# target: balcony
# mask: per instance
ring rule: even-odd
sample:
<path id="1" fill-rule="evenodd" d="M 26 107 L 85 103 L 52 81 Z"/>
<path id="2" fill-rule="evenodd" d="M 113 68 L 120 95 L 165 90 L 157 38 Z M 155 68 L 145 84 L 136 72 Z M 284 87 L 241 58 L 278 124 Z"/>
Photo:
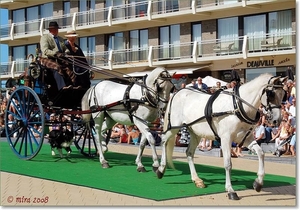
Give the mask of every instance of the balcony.
<path id="1" fill-rule="evenodd" d="M 0 39 L 2 44 L 15 45 L 15 39 L 21 41 L 25 39 L 27 43 L 36 43 L 36 40 L 47 31 L 46 29 L 50 21 L 57 21 L 61 28 L 62 35 L 70 28 L 75 29 L 83 36 L 92 36 L 102 33 L 112 33 L 127 30 L 133 30 L 141 28 L 141 22 L 147 28 L 178 23 L 179 21 L 184 22 L 192 22 L 204 20 L 221 18 L 227 16 L 226 14 L 244 15 L 253 13 L 253 9 L 262 11 L 274 7 L 276 10 L 279 4 L 281 9 L 295 8 L 295 4 L 294 0 L 288 0 L 283 4 L 277 0 L 262 0 L 258 1 L 252 0 L 237 0 L 229 4 L 224 4 L 224 0 L 218 0 L 213 4 L 208 1 L 204 0 L 197 4 L 199 1 L 193 0 L 191 5 L 184 3 L 189 1 L 178 1 L 179 5 L 171 7 L 164 5 L 162 1 L 146 1 L 118 6 L 103 8 L 81 12 L 76 12 L 71 14 L 56 16 L 17 23 L 1 26 Z M 28 1 L 16 1 L 10 0 L 10 4 L 15 4 Z M 1 1 L 0 5 L 7 5 Z"/>
<path id="2" fill-rule="evenodd" d="M 177 44 L 150 46 L 146 48 L 138 48 L 90 53 L 86 55 L 88 61 L 92 68 L 99 69 L 117 70 L 130 69 L 138 69 L 159 66 L 168 66 L 173 67 L 187 65 L 185 66 L 196 65 L 207 65 L 216 61 L 232 59 L 240 60 L 255 57 L 267 56 L 286 55 L 290 54 L 295 55 L 296 51 L 296 32 L 294 31 L 287 33 L 267 34 L 255 37 L 247 36 L 236 37 L 229 40 L 215 39 L 217 40 L 207 40 L 199 42 L 189 42 Z M 7 63 L 1 63 L 1 78 L 7 78 L 20 75 L 29 64 L 28 60 L 22 61 L 15 61 Z M 279 45 L 275 47 L 267 47 L 263 45 L 265 39 L 269 39 L 272 37 L 278 37 L 282 38 Z M 230 49 L 225 48 L 221 46 L 227 46 L 230 42 Z M 220 49 L 215 48 L 216 44 Z"/>

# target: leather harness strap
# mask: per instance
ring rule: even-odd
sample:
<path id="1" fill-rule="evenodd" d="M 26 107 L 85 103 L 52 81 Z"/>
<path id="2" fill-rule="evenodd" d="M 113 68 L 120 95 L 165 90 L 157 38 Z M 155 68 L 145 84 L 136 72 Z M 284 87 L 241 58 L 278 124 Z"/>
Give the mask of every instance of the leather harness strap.
<path id="1" fill-rule="evenodd" d="M 216 139 L 219 143 L 220 142 L 220 138 L 215 130 L 212 125 L 212 105 L 215 100 L 219 95 L 221 93 L 222 89 L 218 89 L 209 99 L 205 107 L 204 113 L 205 115 L 206 120 L 208 124 L 213 132 L 215 136 L 215 141 Z"/>

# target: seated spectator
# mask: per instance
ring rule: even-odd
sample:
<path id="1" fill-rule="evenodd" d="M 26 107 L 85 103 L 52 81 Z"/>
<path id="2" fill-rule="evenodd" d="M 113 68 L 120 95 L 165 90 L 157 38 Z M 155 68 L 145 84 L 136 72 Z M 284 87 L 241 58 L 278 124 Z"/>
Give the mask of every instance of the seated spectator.
<path id="1" fill-rule="evenodd" d="M 213 145 L 213 140 L 209 140 L 205 138 L 201 138 L 200 142 L 198 146 L 198 149 L 201 150 L 211 150 Z"/>
<path id="2" fill-rule="evenodd" d="M 287 144 L 286 144 L 282 146 L 278 146 L 282 143 L 290 137 L 291 137 L 293 131 L 291 126 L 290 123 L 285 120 L 284 120 L 279 127 L 277 134 L 275 135 L 273 141 L 275 138 L 275 148 L 274 155 L 276 155 L 276 150 L 282 151 L 280 152 L 282 153 L 287 152 L 286 155 L 289 153 Z"/>
<path id="3" fill-rule="evenodd" d="M 112 127 L 112 131 L 110 137 L 110 141 L 113 142 L 119 142 L 121 143 L 122 141 L 120 142 L 120 139 L 123 134 L 124 136 L 124 133 L 127 133 L 125 129 L 124 125 L 120 124 L 121 123 L 117 123 Z M 127 135 L 125 141 L 123 138 L 123 143 L 126 143 L 127 141 Z"/>
<path id="4" fill-rule="evenodd" d="M 60 129 L 59 120 L 55 114 L 53 112 L 50 116 L 50 119 L 49 120 L 51 124 L 49 127 L 49 132 L 51 132 L 53 130 L 58 130 Z"/>
<path id="5" fill-rule="evenodd" d="M 242 153 L 242 147 L 239 147 L 239 145 L 233 142 L 232 143 L 231 157 L 243 157 L 244 155 Z"/>
<path id="6" fill-rule="evenodd" d="M 8 99 L 4 98 L 1 104 L 0 109 L 0 114 L 4 114 L 7 106 L 7 100 Z"/>
<path id="7" fill-rule="evenodd" d="M 16 123 L 13 115 L 11 114 L 9 114 L 8 117 L 8 128 L 10 132 L 11 130 L 11 132 L 15 130 L 16 126 Z M 16 139 L 18 132 L 14 132 L 13 135 L 14 139 L 15 137 Z"/>
<path id="8" fill-rule="evenodd" d="M 176 146 L 183 147 L 187 147 L 190 141 L 190 135 L 186 127 L 182 127 L 177 134 L 175 138 L 176 138 L 175 143 Z"/>
<path id="9" fill-rule="evenodd" d="M 150 132 L 154 138 L 155 140 L 155 146 L 159 146 L 161 144 L 161 140 L 160 133 L 158 132 L 162 131 L 161 119 L 159 118 L 156 119 L 156 120 L 149 125 L 150 131 Z M 149 141 L 148 144 L 149 146 Z"/>
<path id="10" fill-rule="evenodd" d="M 136 145 L 138 144 L 138 142 L 140 134 L 139 130 L 135 127 L 137 126 L 132 125 L 128 125 L 130 126 L 127 126 L 128 133 L 127 138 L 127 142 L 128 144 L 132 144 L 132 143 Z"/>
<path id="11" fill-rule="evenodd" d="M 38 127 L 37 124 L 34 124 L 33 128 L 31 130 L 35 138 L 36 137 L 40 137 L 39 131 L 40 133 L 42 131 L 41 128 Z"/>
<path id="12" fill-rule="evenodd" d="M 253 133 L 254 139 L 258 144 L 259 145 L 261 145 L 265 139 L 266 138 L 265 133 L 265 128 L 262 123 L 262 116 L 257 123 L 255 129 Z"/>
<path id="13" fill-rule="evenodd" d="M 5 126 L 4 115 L 2 114 L 0 114 L 0 137 L 6 137 L 5 130 Z"/>
<path id="14" fill-rule="evenodd" d="M 296 155 L 296 131 L 295 131 L 291 138 L 290 145 L 290 149 L 291 155 L 295 157 Z"/>
<path id="15" fill-rule="evenodd" d="M 113 126 L 111 134 L 110 138 L 112 139 L 109 141 L 120 143 L 127 143 L 127 132 L 124 125 L 119 123 L 117 123 Z"/>
<path id="16" fill-rule="evenodd" d="M 150 132 L 154 138 L 155 140 L 155 146 L 160 146 L 162 140 L 161 139 L 160 135 L 157 131 L 151 130 L 150 131 Z M 149 143 L 148 144 L 149 146 Z"/>

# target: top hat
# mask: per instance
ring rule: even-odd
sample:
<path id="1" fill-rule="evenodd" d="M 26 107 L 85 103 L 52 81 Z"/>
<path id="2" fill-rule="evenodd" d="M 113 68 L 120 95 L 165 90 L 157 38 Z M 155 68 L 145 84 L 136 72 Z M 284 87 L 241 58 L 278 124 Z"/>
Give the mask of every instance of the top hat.
<path id="1" fill-rule="evenodd" d="M 66 37 L 75 37 L 80 36 L 73 30 L 68 30 L 65 36 Z"/>
<path id="2" fill-rule="evenodd" d="M 48 29 L 52 29 L 55 28 L 60 29 L 60 28 L 57 22 L 55 21 L 51 22 L 50 21 Z"/>

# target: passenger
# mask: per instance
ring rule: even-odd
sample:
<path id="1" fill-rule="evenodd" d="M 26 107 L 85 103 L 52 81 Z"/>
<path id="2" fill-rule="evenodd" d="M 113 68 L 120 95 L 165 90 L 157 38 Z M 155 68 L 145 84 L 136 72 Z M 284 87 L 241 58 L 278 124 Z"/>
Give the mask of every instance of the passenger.
<path id="1" fill-rule="evenodd" d="M 71 67 L 75 72 L 76 75 L 75 84 L 74 84 L 76 87 L 89 88 L 91 84 L 90 79 L 90 74 L 89 69 L 90 67 L 81 48 L 75 43 L 76 39 L 78 35 L 74 30 L 69 30 L 65 36 L 67 39 L 65 42 L 66 48 L 67 46 L 66 54 L 74 56 L 71 61 L 71 66 L 74 60 L 74 67 Z"/>
<path id="2" fill-rule="evenodd" d="M 41 64 L 47 68 L 52 70 L 54 77 L 56 81 L 58 90 L 72 88 L 72 85 L 75 81 L 75 74 L 68 67 L 63 57 L 65 52 L 67 48 L 64 43 L 64 39 L 58 36 L 58 29 L 60 28 L 57 22 L 54 21 L 49 23 L 48 29 L 50 33 L 46 34 L 41 37 L 40 44 L 42 55 L 40 59 Z"/>

